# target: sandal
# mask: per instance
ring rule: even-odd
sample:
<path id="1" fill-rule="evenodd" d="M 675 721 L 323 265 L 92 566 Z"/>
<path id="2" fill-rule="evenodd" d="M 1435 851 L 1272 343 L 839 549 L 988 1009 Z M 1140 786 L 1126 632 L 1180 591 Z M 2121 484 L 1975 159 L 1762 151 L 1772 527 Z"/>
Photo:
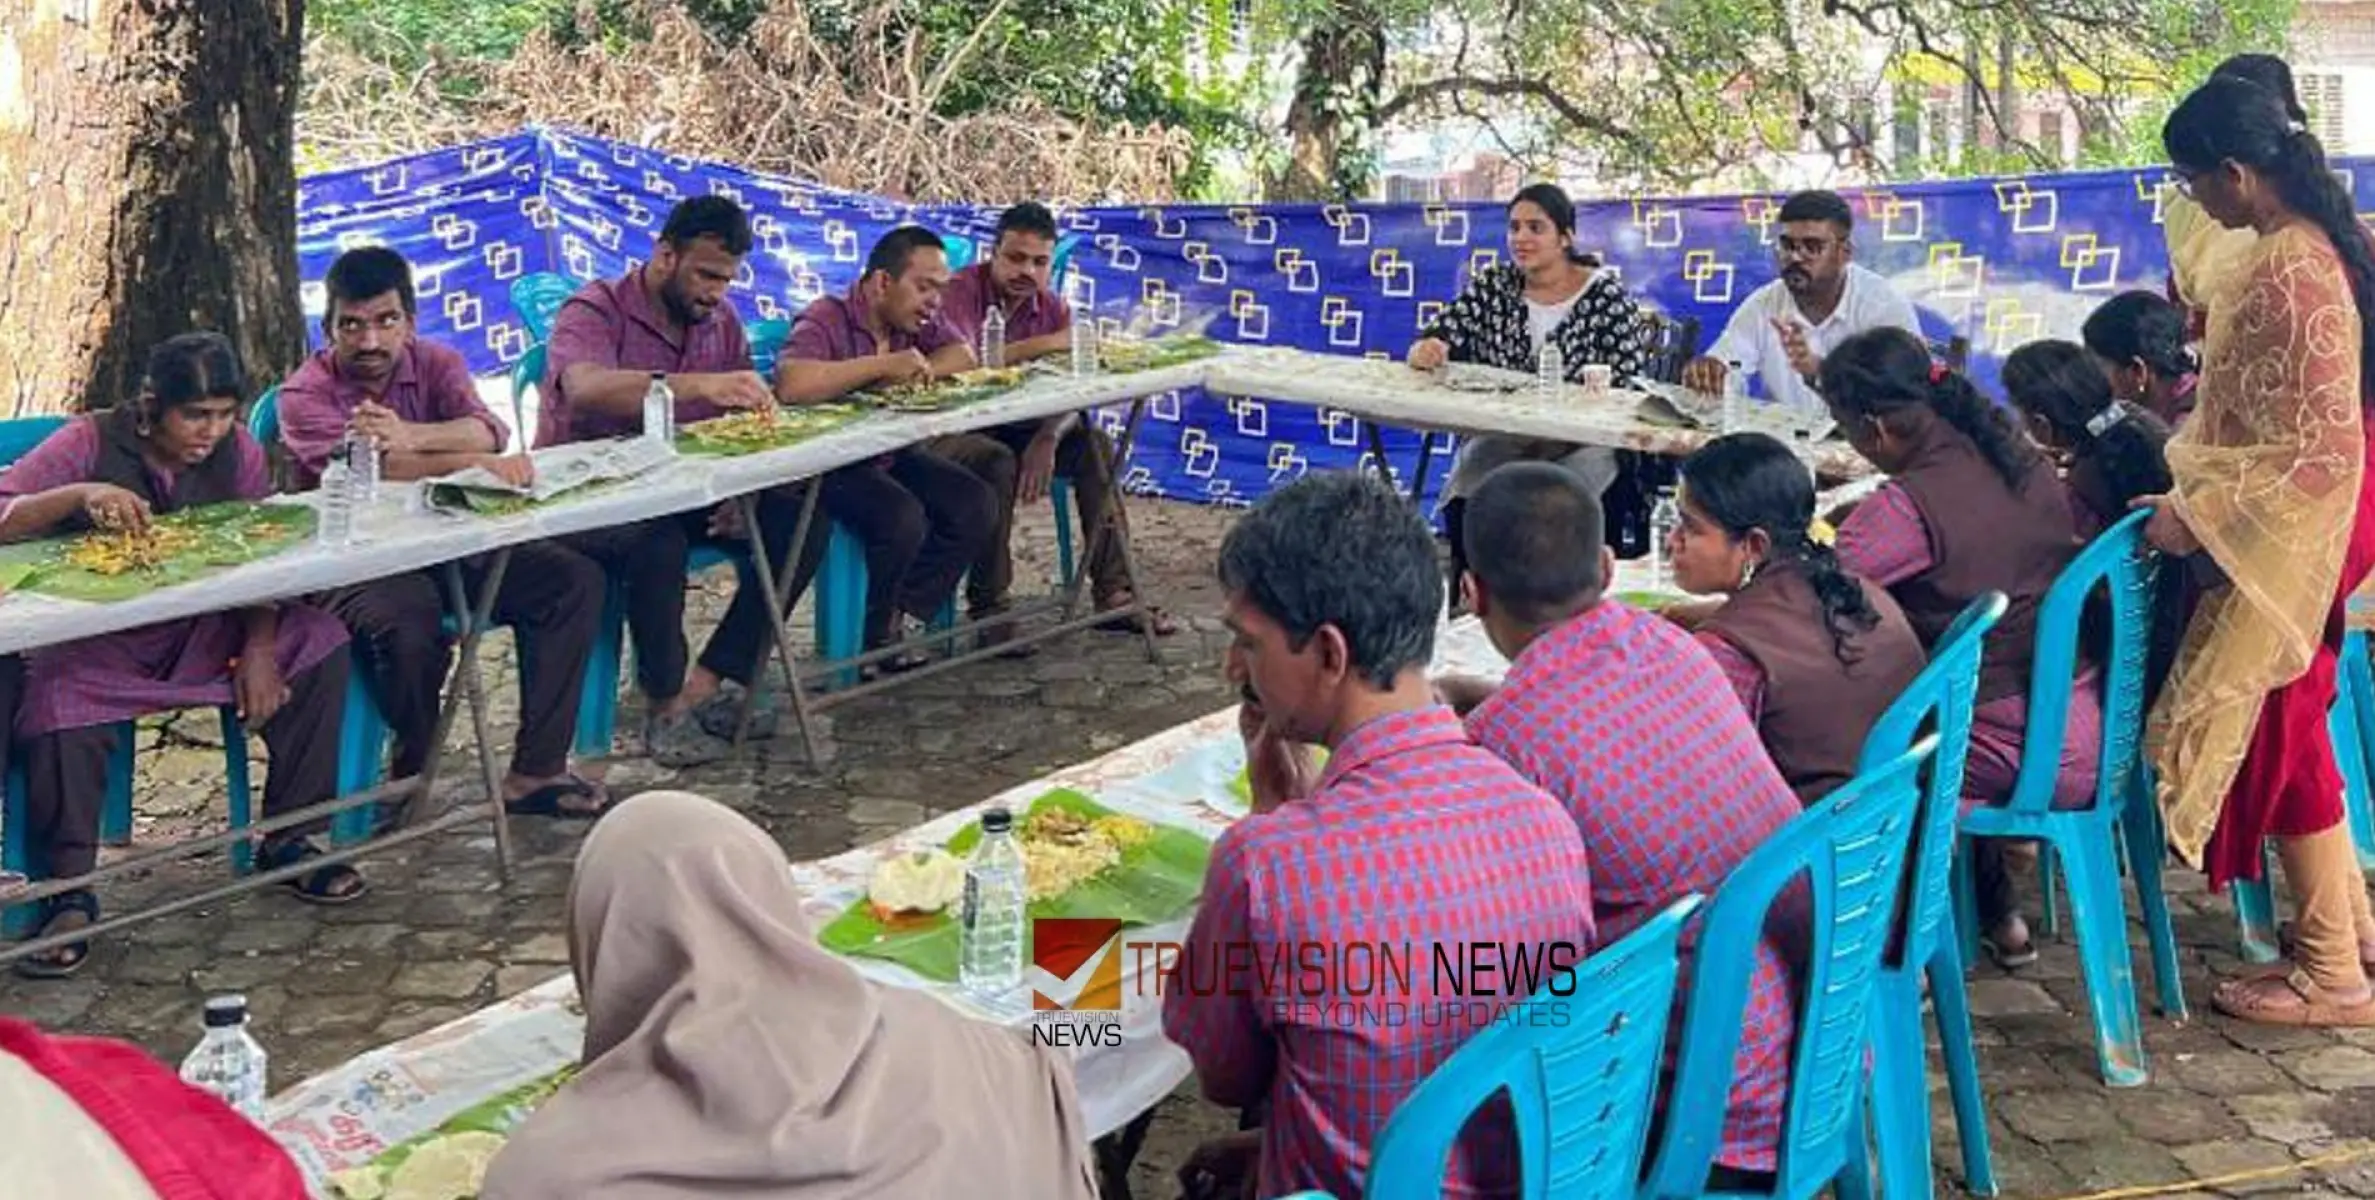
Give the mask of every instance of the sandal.
<path id="1" fill-rule="evenodd" d="M 2298 961 L 2297 946 L 2297 923 L 2288 921 L 2279 925 L 2277 933 L 2277 944 L 2281 958 L 2289 962 Z M 2362 942 L 2358 948 L 2362 966 L 2371 974 L 2375 974 L 2375 943 Z"/>
<path id="2" fill-rule="evenodd" d="M 2009 971 L 2029 966 L 2037 962 L 2040 955 L 2024 921 L 2015 918 L 2000 924 L 1997 928 L 1981 938 L 1981 944 L 1995 964 L 2001 969 Z M 2020 935 L 2017 941 L 2011 940 L 2007 935 L 2016 929 Z"/>
<path id="3" fill-rule="evenodd" d="M 1170 637 L 1181 631 L 1177 622 L 1161 608 L 1152 604 L 1146 605 L 1143 613 L 1137 614 L 1114 610 L 1126 609 L 1136 601 L 1134 593 L 1123 589 L 1095 601 L 1098 612 L 1114 612 L 1112 616 L 1097 625 L 1099 630 L 1140 634 L 1147 632 L 1150 626 L 1156 637 Z"/>
<path id="4" fill-rule="evenodd" d="M 300 901 L 325 906 L 345 905 L 361 898 L 369 892 L 368 882 L 354 868 L 337 862 L 282 881 Z M 266 870 L 276 870 L 323 856 L 324 852 L 308 838 L 290 838 L 276 843 L 268 843 L 259 854 L 259 865 Z"/>
<path id="5" fill-rule="evenodd" d="M 2302 1027 L 2375 1027 L 2375 993 L 2352 1004 L 2334 1000 L 2315 985 L 2303 971 L 2295 970 L 2241 977 L 2222 982 L 2212 993 L 2212 1008 L 2232 1018 L 2260 1024 Z"/>
<path id="6" fill-rule="evenodd" d="M 605 814 L 613 806 L 613 799 L 602 785 L 572 774 L 542 785 L 520 797 L 506 800 L 503 804 L 508 815 L 594 820 Z M 591 804 L 567 804 L 573 798 L 586 800 Z"/>
<path id="7" fill-rule="evenodd" d="M 58 947 L 45 953 L 20 960 L 16 965 L 17 972 L 24 977 L 36 979 L 62 979 L 76 974 L 87 962 L 90 950 L 89 941 L 76 941 Z M 43 921 L 35 939 L 66 931 L 57 927 L 67 917 L 80 916 L 82 926 L 94 925 L 100 918 L 100 907 L 95 895 L 85 889 L 56 894 L 43 902 Z"/>

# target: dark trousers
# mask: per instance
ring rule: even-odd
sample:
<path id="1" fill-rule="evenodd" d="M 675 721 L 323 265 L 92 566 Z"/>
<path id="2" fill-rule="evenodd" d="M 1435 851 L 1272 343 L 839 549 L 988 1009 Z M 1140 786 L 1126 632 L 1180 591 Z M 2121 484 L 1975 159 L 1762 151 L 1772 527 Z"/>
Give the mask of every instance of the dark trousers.
<path id="1" fill-rule="evenodd" d="M 1013 582 L 1012 522 L 1016 508 L 1020 458 L 1037 435 L 1039 423 L 1018 423 L 930 443 L 930 450 L 963 465 L 997 489 L 1000 499 L 998 524 L 986 549 L 972 567 L 966 583 L 968 605 L 974 616 L 986 615 L 1004 606 Z M 1058 443 L 1054 473 L 1071 480 L 1080 544 L 1088 555 L 1084 565 L 1094 599 L 1103 600 L 1134 589 L 1120 545 L 1120 529 L 1100 541 L 1097 534 L 1115 514 L 1110 513 L 1112 444 L 1106 434 L 1084 418 Z"/>
<path id="2" fill-rule="evenodd" d="M 2018 913 L 2018 891 L 2011 874 L 2005 848 L 2010 839 L 1974 836 L 1971 840 L 1972 881 L 1980 931 L 1983 935 L 1992 933 L 1996 927 Z"/>
<path id="3" fill-rule="evenodd" d="M 820 506 L 832 519 L 848 528 L 865 545 L 868 573 L 865 645 L 873 649 L 895 641 L 897 616 L 901 613 L 928 620 L 954 591 L 957 582 L 981 554 L 998 527 L 998 501 L 991 485 L 957 464 L 914 448 L 894 454 L 887 465 L 870 464 L 838 471 L 824 478 Z"/>
<path id="4" fill-rule="evenodd" d="M 1450 599 L 1456 605 L 1460 604 L 1462 578 L 1468 566 L 1464 544 L 1465 512 L 1467 501 L 1463 499 L 1451 499 L 1443 502 L 1440 511 L 1449 544 L 1449 557 L 1446 569 Z"/>
<path id="5" fill-rule="evenodd" d="M 669 701 L 681 692 L 691 655 L 683 624 L 687 556 L 694 543 L 715 543 L 742 550 L 748 543 L 743 537 L 721 538 L 709 533 L 715 509 L 704 509 L 622 526 L 583 532 L 563 539 L 572 550 L 592 560 L 624 585 L 627 629 L 634 650 L 639 688 L 653 702 Z M 705 647 L 699 664 L 723 678 L 747 684 L 769 648 L 772 624 L 766 598 L 756 586 L 739 586 L 729 608 Z M 760 492 L 757 504 L 761 536 L 774 570 L 782 572 L 808 486 L 798 485 Z M 825 519 L 816 519 L 793 572 L 787 603 L 796 603 L 820 564 L 830 531 Z M 829 486 L 819 505 L 831 499 Z"/>
<path id="6" fill-rule="evenodd" d="M 490 613 L 494 622 L 515 628 L 521 675 L 520 722 L 511 763 L 514 774 L 547 779 L 566 771 L 589 653 L 601 622 L 604 570 L 590 559 L 556 543 L 516 545 Z M 442 625 L 446 609 L 441 571 L 431 569 L 331 592 L 318 602 L 349 628 L 358 660 L 395 740 L 393 774 L 400 778 L 421 774 L 436 749 L 432 742 L 452 655 Z M 466 586 L 474 594 L 484 583 L 489 562 L 481 557 L 461 564 Z"/>
<path id="7" fill-rule="evenodd" d="M 82 875 L 95 868 L 109 762 L 120 726 L 111 724 L 50 732 L 25 740 L 27 840 L 39 875 L 54 878 Z M 312 668 L 287 680 L 291 696 L 258 731 L 269 750 L 270 762 L 263 789 L 262 815 L 267 818 L 330 799 L 336 792 L 340 728 L 349 668 L 349 651 L 342 646 Z M 319 832 L 327 821 L 314 821 L 273 835 L 273 840 Z"/>

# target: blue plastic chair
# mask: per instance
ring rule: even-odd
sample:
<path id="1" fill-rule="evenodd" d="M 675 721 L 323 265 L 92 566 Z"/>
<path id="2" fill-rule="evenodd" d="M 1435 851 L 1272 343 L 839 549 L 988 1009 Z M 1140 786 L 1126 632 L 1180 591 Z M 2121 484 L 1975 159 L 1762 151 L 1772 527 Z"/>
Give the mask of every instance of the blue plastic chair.
<path id="1" fill-rule="evenodd" d="M 63 415 L 39 415 L 0 421 L 0 470 L 28 453 L 42 441 L 66 425 L 71 418 Z"/>
<path id="2" fill-rule="evenodd" d="M 977 247 L 971 239 L 945 233 L 941 238 L 944 247 L 948 267 L 951 272 L 961 270 L 970 265 L 977 256 Z"/>
<path id="3" fill-rule="evenodd" d="M 1997 1194 L 1975 1051 L 1960 941 L 1946 930 L 1962 788 L 1984 638 L 2009 607 L 2004 594 L 1991 592 L 1970 604 L 1937 642 L 1928 663 L 1876 723 L 1863 748 L 1859 770 L 1876 771 L 1907 750 L 1925 730 L 1936 732 L 1940 745 L 1927 767 L 1920 821 L 1915 833 L 1899 954 L 1881 967 L 1874 1033 L 1876 1049 L 1872 1104 L 1882 1181 L 1893 1191 L 1923 1192 L 1932 1181 L 1930 1107 L 1921 1011 L 1924 979 L 1928 981 L 1961 1144 L 1967 1190 L 1984 1197 Z"/>
<path id="4" fill-rule="evenodd" d="M 555 273 L 541 272 L 523 276 L 512 284 L 509 295 L 512 306 L 526 328 L 532 341 L 541 343 L 548 339 L 558 311 L 580 285 L 574 279 Z"/>
<path id="5" fill-rule="evenodd" d="M 1630 1198 L 1638 1184 L 1640 1162 L 1655 1107 L 1667 1026 L 1676 988 L 1678 938 L 1703 898 L 1685 896 L 1623 938 L 1577 965 L 1565 996 L 1547 988 L 1465 1043 L 1400 1102 L 1374 1143 L 1364 1196 L 1369 1200 L 1431 1200 L 1439 1195 L 1454 1143 L 1472 1115 L 1495 1097 L 1506 1094 L 1514 1110 L 1521 1199 Z"/>
<path id="6" fill-rule="evenodd" d="M 1834 1186 L 1842 1200 L 1870 1200 L 1873 1192 L 1864 1092 L 1882 969 L 1921 807 L 1918 769 L 1938 746 L 1933 735 L 1880 768 L 1865 771 L 1791 821 L 1742 862 L 1720 888 L 1699 925 L 1680 1052 L 1664 1109 L 1665 1129 L 1640 1200 L 1684 1200 L 1708 1194 L 1709 1173 L 1720 1145 L 1758 941 L 1776 901 L 1806 897 L 1808 949 L 1779 1156 L 1770 1200 L 1807 1200 Z"/>
<path id="7" fill-rule="evenodd" d="M 787 315 L 756 320 L 747 325 L 746 334 L 754 369 L 761 378 L 773 382 L 777 364 L 792 328 L 793 318 Z"/>
<path id="8" fill-rule="evenodd" d="M 545 371 L 547 359 L 546 344 L 541 341 L 530 347 L 513 365 L 509 373 L 514 428 L 523 448 L 532 448 L 534 444 L 526 419 L 526 396 L 530 390 L 537 390 L 541 399 L 541 381 Z"/>
<path id="9" fill-rule="evenodd" d="M 2141 537 L 2146 513 L 2139 511 L 2112 527 L 2074 558 L 2045 596 L 2040 607 L 2020 771 L 2008 802 L 1974 809 L 1962 818 L 1963 835 L 2038 840 L 2046 845 L 2065 880 L 2095 1027 L 2100 1072 L 2110 1087 L 2139 1087 L 2148 1080 L 2120 877 L 2123 843 L 2152 949 L 2162 1009 L 2177 1017 L 2184 1013 L 2174 938 L 2161 879 L 2165 846 L 2140 753 L 2145 665 L 2156 562 Z M 2103 734 L 2094 804 L 2082 810 L 2053 811 L 2051 804 L 2063 748 L 2083 609 L 2098 590 L 2108 594 L 2112 649 L 2103 665 Z M 1966 848 L 1958 863 L 1955 892 L 1967 950 L 1979 934 Z"/>

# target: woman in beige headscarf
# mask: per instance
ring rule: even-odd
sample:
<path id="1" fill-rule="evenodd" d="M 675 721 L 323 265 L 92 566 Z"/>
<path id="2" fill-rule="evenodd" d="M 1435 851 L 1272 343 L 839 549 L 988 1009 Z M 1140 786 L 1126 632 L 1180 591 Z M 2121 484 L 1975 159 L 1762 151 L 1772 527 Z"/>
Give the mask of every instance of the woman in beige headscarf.
<path id="1" fill-rule="evenodd" d="M 1013 1031 L 968 1018 L 922 992 L 875 986 L 815 942 L 781 848 L 764 831 L 717 803 L 687 793 L 659 792 L 625 801 L 594 828 L 580 854 L 569 898 L 571 959 L 587 1022 L 582 1071 L 518 1130 L 489 1169 L 483 1200 L 680 1200 L 712 1196 L 754 1200 L 846 1200 L 949 1196 L 1094 1200 L 1086 1133 L 1069 1066 Z"/>

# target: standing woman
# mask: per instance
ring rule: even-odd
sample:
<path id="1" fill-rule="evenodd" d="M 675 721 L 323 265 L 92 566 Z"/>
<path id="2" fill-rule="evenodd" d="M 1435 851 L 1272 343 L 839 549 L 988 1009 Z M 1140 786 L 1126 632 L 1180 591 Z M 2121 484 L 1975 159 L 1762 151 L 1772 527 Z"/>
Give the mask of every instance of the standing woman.
<path id="1" fill-rule="evenodd" d="M 2198 368 L 2190 348 L 2185 313 L 2163 297 L 2141 290 L 2118 294 L 2091 313 L 2082 327 L 2083 342 L 2107 378 L 2116 399 L 2143 408 L 2171 429 L 2182 424 L 2194 408 Z"/>
<path id="2" fill-rule="evenodd" d="M 2146 537 L 2171 556 L 2209 555 L 2229 583 L 2202 594 L 2148 733 L 2173 847 L 2206 870 L 2214 889 L 2261 872 L 2263 839 L 2273 839 L 2299 902 L 2292 970 L 2226 981 L 2213 993 L 2214 1006 L 2234 1017 L 2277 1025 L 2375 1026 L 2375 1006 L 2363 960 L 2375 956 L 2375 919 L 2343 819 L 2341 779 L 2327 733 L 2345 598 L 2375 568 L 2375 496 L 2368 491 L 2363 411 L 2375 373 L 2375 251 L 2316 140 L 2273 93 L 2240 78 L 2216 76 L 2181 103 L 2164 126 L 2164 145 L 2186 192 L 2219 224 L 2258 235 L 2210 306 L 2198 410 L 2165 448 L 2173 486 L 2155 502 Z"/>
<path id="3" fill-rule="evenodd" d="M 1454 361 L 1531 373 L 1536 370 L 1543 345 L 1558 345 L 1566 379 L 1577 380 L 1587 365 L 1606 365 L 1620 386 L 1645 369 L 1648 355 L 1637 302 L 1612 273 L 1575 247 L 1575 207 L 1564 190 L 1544 182 L 1522 189 L 1507 207 L 1510 261 L 1476 272 L 1467 288 L 1408 350 L 1411 367 L 1432 371 Z M 1455 585 L 1465 567 L 1463 530 L 1467 495 L 1495 467 L 1518 460 L 1553 460 L 1580 475 L 1598 493 L 1616 478 L 1618 467 L 1614 450 L 1539 439 L 1490 435 L 1463 439 L 1444 495 L 1443 512 L 1451 547 L 1450 575 Z"/>
<path id="4" fill-rule="evenodd" d="M 94 866 L 108 764 L 123 722 L 152 712 L 231 703 L 271 752 L 261 805 L 267 818 L 328 800 L 335 794 L 338 742 L 348 664 L 345 632 L 333 616 L 293 602 L 193 617 L 32 651 L 25 658 L 20 735 L 29 844 L 45 878 L 86 875 Z M 206 504 L 266 498 L 271 492 L 264 450 L 238 420 L 247 383 L 230 343 L 218 333 L 187 333 L 153 349 L 140 395 L 109 410 L 73 419 L 0 476 L 0 543 L 87 532 L 144 530 L 156 516 Z M 363 877 L 346 865 L 326 865 L 286 881 L 300 899 L 323 904 L 349 903 L 365 892 Z M 79 888 L 46 900 L 41 935 L 65 933 L 97 922 L 100 908 L 94 893 Z M 318 821 L 265 836 L 257 864 L 263 869 L 285 868 L 323 853 L 307 836 L 325 822 Z M 88 958 L 86 941 L 21 960 L 19 973 L 40 977 L 70 975 Z"/>
<path id="5" fill-rule="evenodd" d="M 2238 266 L 2259 234 L 2249 227 L 2230 227 L 2210 217 L 2198 200 L 2181 192 L 2166 198 L 2162 206 L 2164 234 L 2171 264 L 2170 297 L 2180 308 L 2189 341 L 2200 340 L 2207 314 L 2223 288 L 2235 278 Z M 2230 57 L 2213 70 L 2213 78 L 2230 77 L 2254 83 L 2280 103 L 2288 120 L 2305 128 L 2309 118 L 2299 98 L 2291 68 L 2283 58 L 2265 54 L 2243 54 Z"/>

